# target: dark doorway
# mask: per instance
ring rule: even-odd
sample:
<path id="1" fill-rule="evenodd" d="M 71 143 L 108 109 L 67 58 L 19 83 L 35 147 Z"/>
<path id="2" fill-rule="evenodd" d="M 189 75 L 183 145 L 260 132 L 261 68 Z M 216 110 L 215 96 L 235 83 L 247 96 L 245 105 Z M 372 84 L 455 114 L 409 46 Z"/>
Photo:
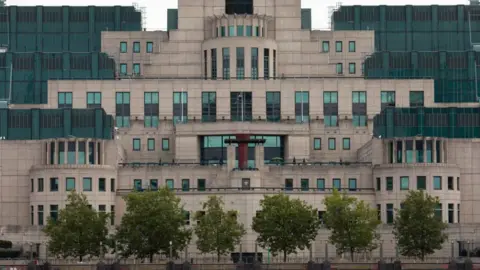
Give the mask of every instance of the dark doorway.
<path id="1" fill-rule="evenodd" d="M 253 14 L 253 0 L 225 0 L 226 14 Z"/>

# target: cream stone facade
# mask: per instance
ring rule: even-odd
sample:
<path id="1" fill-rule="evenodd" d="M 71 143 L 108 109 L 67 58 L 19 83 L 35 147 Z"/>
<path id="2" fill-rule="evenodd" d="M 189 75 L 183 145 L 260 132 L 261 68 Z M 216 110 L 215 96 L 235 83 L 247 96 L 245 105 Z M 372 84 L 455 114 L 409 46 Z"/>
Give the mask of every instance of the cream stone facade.
<path id="1" fill-rule="evenodd" d="M 335 188 L 340 188 L 377 208 L 384 224 L 381 229 L 384 255 L 395 256 L 395 247 L 390 222 L 408 190 L 422 188 L 439 197 L 442 204 L 439 213 L 448 224 L 449 242 L 435 256 L 450 256 L 452 249 L 458 255 L 457 241 L 476 241 L 480 217 L 480 210 L 475 207 L 480 189 L 476 160 L 480 157 L 480 141 L 473 140 L 419 137 L 386 139 L 373 136 L 373 117 L 381 112 L 383 105 L 402 107 L 411 107 L 410 92 L 422 92 L 424 107 L 447 107 L 458 105 L 433 103 L 433 80 L 367 80 L 362 77 L 362 63 L 374 50 L 374 31 L 314 31 L 301 29 L 300 0 L 255 0 L 253 14 L 243 15 L 225 14 L 225 2 L 217 0 L 179 0 L 178 29 L 167 32 L 102 32 L 102 50 L 115 59 L 119 73 L 117 80 L 51 80 L 48 84 L 48 104 L 37 106 L 15 105 L 11 108 L 84 108 L 101 107 L 117 119 L 117 130 L 113 140 L 97 140 L 82 138 L 72 138 L 35 141 L 0 141 L 0 227 L 6 238 L 21 243 L 45 243 L 40 230 L 47 218 L 63 207 L 67 193 L 72 187 L 85 193 L 95 209 L 115 213 L 114 225 L 119 223 L 126 206 L 122 197 L 133 190 L 168 185 L 175 189 L 190 213 L 200 210 L 201 203 L 211 194 L 223 195 L 227 208 L 238 210 L 240 220 L 249 230 L 243 241 L 243 251 L 253 252 L 256 235 L 249 227 L 264 195 L 285 192 L 308 202 L 318 209 L 320 218 L 324 210 L 323 199 Z M 275 146 L 257 145 L 253 151 L 254 158 L 247 168 L 237 165 L 234 147 L 221 143 L 225 156 L 205 158 L 209 139 L 238 134 L 268 137 L 282 142 Z M 322 229 L 313 247 L 316 256 L 323 256 L 329 231 Z M 269 163 L 273 151 L 279 152 L 285 164 Z M 71 95 L 72 104 L 61 104 L 60 94 Z M 186 224 L 194 225 L 192 213 Z M 478 104 L 461 104 L 462 107 L 474 107 Z M 401 153 L 401 161 L 394 153 Z M 194 244 L 188 250 L 195 252 Z"/>

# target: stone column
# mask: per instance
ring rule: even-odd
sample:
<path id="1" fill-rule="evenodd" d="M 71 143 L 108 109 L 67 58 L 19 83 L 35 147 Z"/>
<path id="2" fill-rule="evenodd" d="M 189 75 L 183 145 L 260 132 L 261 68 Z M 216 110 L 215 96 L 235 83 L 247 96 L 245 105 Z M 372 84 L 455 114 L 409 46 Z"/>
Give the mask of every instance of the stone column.
<path id="1" fill-rule="evenodd" d="M 59 146 L 58 140 L 55 140 L 54 143 L 54 159 L 53 164 L 58 164 L 58 160 Z"/>
<path id="2" fill-rule="evenodd" d="M 97 155 L 98 149 L 98 142 L 96 141 L 94 141 L 93 153 L 94 159 L 94 163 L 95 165 L 98 164 L 98 153 Z"/>
<path id="3" fill-rule="evenodd" d="M 236 159 L 235 154 L 235 146 L 230 144 L 228 145 L 227 146 L 227 167 L 228 171 L 232 171 L 235 167 L 235 163 Z"/>
<path id="4" fill-rule="evenodd" d="M 426 163 L 427 161 L 427 141 L 424 137 L 423 142 L 423 162 Z"/>
<path id="5" fill-rule="evenodd" d="M 257 144 L 255 147 L 255 167 L 258 169 L 262 169 L 264 166 L 264 145 L 262 144 Z"/>
<path id="6" fill-rule="evenodd" d="M 99 143 L 101 143 L 101 163 L 102 165 L 105 164 L 105 140 L 103 140 Z"/>
<path id="7" fill-rule="evenodd" d="M 46 145 L 46 165 L 50 164 L 51 161 L 50 160 L 51 145 L 51 141 L 48 141 Z"/>
<path id="8" fill-rule="evenodd" d="M 406 163 L 406 141 L 404 138 L 402 141 L 402 163 Z"/>
<path id="9" fill-rule="evenodd" d="M 392 146 L 393 150 L 392 163 L 397 163 L 397 141 L 395 140 L 393 140 L 393 148 Z"/>
<path id="10" fill-rule="evenodd" d="M 417 161 L 417 155 L 416 150 L 417 152 L 416 145 L 416 138 L 414 138 L 412 142 L 412 146 L 413 158 L 412 163 L 416 163 Z"/>
<path id="11" fill-rule="evenodd" d="M 446 159 L 447 155 L 446 154 L 447 150 L 447 146 L 446 141 L 444 138 L 442 141 L 441 139 L 441 160 L 442 158 L 441 162 L 443 163 L 447 163 Z"/>
<path id="12" fill-rule="evenodd" d="M 436 143 L 437 139 L 435 137 L 432 141 L 433 146 L 432 147 L 432 161 L 433 163 L 437 163 L 436 147 Z"/>
<path id="13" fill-rule="evenodd" d="M 70 141 L 65 141 L 61 142 L 64 144 L 64 164 L 68 164 L 68 148 L 69 144 L 68 142 Z"/>

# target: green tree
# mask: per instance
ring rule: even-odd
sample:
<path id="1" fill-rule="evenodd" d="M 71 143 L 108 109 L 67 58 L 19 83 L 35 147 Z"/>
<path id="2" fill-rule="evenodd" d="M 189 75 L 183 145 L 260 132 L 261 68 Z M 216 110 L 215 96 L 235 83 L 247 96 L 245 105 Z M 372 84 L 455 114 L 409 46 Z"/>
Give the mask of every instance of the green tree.
<path id="1" fill-rule="evenodd" d="M 195 216 L 197 223 L 195 227 L 195 233 L 199 239 L 196 242 L 197 248 L 203 253 L 215 253 L 217 256 L 217 260 L 220 261 L 220 256 L 228 253 L 234 251 L 236 245 L 240 243 L 241 237 L 245 235 L 246 232 L 243 225 L 237 221 L 237 212 L 233 210 L 227 211 L 224 210 L 224 202 L 220 197 L 214 196 L 209 196 L 207 202 L 203 203 L 203 211 L 198 211 Z"/>
<path id="2" fill-rule="evenodd" d="M 410 191 L 403 203 L 402 209 L 398 210 L 394 222 L 394 227 L 393 232 L 397 241 L 398 250 L 402 256 L 417 257 L 423 261 L 426 255 L 433 254 L 436 250 L 441 249 L 443 244 L 448 237 L 444 232 L 447 226 L 442 220 L 442 216 L 435 216 L 435 209 L 440 203 L 439 199 L 428 194 L 421 190 L 419 191 Z"/>
<path id="3" fill-rule="evenodd" d="M 326 207 L 326 211 L 323 217 L 326 226 L 330 229 L 331 233 L 329 238 L 330 242 L 336 246 L 337 251 L 341 253 L 350 252 L 352 262 L 356 252 L 370 251 L 376 248 L 376 242 L 379 238 L 379 234 L 375 231 L 380 223 L 376 209 L 371 209 L 369 205 L 364 202 L 339 191 L 334 190 L 333 194 L 325 198 L 324 203 Z"/>
<path id="4" fill-rule="evenodd" d="M 58 216 L 57 221 L 49 218 L 47 224 L 44 229 L 45 234 L 49 237 L 48 244 L 49 251 L 53 254 L 64 258 L 71 257 L 78 258 L 81 262 L 86 255 L 98 257 L 106 251 L 106 241 L 108 234 L 108 230 L 107 226 L 109 218 L 109 214 L 102 212 L 98 212 L 90 206 L 85 195 L 72 191 L 68 196 L 66 203 L 66 207 L 60 210 Z"/>
<path id="5" fill-rule="evenodd" d="M 283 261 L 285 262 L 288 254 L 295 253 L 297 249 L 303 250 L 308 248 L 317 235 L 320 224 L 317 214 L 317 210 L 298 199 L 291 199 L 289 195 L 280 194 L 266 197 L 260 201 L 261 209 L 253 219 L 252 229 L 258 233 L 257 242 L 263 248 L 269 248 L 274 256 L 280 252 L 283 253 Z"/>
<path id="6" fill-rule="evenodd" d="M 115 238 L 117 251 L 124 257 L 134 256 L 140 259 L 148 258 L 151 262 L 155 254 L 170 255 L 170 245 L 175 258 L 178 254 L 178 251 L 184 249 L 191 239 L 191 230 L 186 227 L 185 212 L 179 198 L 168 187 L 163 187 L 156 191 L 133 192 L 125 197 L 126 205 L 126 213 L 122 216 L 121 223 L 117 230 Z"/>

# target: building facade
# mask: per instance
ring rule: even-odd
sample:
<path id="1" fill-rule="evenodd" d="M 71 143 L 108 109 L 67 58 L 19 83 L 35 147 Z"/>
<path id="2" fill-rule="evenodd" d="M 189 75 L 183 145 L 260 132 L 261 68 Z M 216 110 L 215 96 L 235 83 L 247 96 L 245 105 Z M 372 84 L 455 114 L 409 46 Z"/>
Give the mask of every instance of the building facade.
<path id="1" fill-rule="evenodd" d="M 73 189 L 84 192 L 96 209 L 114 214 L 112 225 L 118 224 L 126 208 L 122 197 L 134 190 L 155 189 L 164 185 L 172 187 L 185 204 L 187 226 L 192 226 L 194 214 L 211 193 L 223 196 L 227 208 L 237 210 L 239 219 L 248 229 L 243 241 L 243 252 L 254 252 L 256 235 L 251 229 L 251 222 L 264 195 L 285 192 L 317 207 L 320 220 L 325 210 L 322 200 L 336 188 L 369 203 L 379 211 L 384 255 L 395 256 L 395 243 L 391 233 L 393 218 L 408 190 L 424 189 L 441 199 L 436 214 L 449 224 L 449 240 L 435 256 L 445 256 L 476 247 L 464 244 L 475 242 L 480 213 L 476 207 L 479 172 L 475 161 L 480 155 L 480 121 L 477 102 L 461 98 L 452 102 L 438 101 L 438 79 L 430 74 L 398 78 L 390 75 L 397 69 L 389 54 L 376 51 L 381 30 L 358 28 L 356 18 L 353 29 L 339 29 L 341 14 L 352 7 L 343 7 L 333 14 L 334 31 L 309 30 L 308 12 L 302 11 L 300 0 L 281 1 L 277 0 L 247 1 L 179 0 L 178 10 L 169 12 L 175 19 L 169 18 L 170 31 L 101 31 L 101 52 L 113 58 L 116 74 L 115 79 L 103 80 L 97 78 L 66 80 L 49 79 L 44 104 L 13 104 L 0 112 L 0 225 L 6 238 L 19 243 L 45 243 L 40 231 L 48 216 L 55 217 L 64 205 L 68 192 Z M 318 257 L 325 253 L 328 230 L 322 228 L 312 248 Z M 248 138 L 265 139 L 265 144 L 229 145 L 228 139 Z M 450 85 L 452 96 L 463 96 L 462 87 Z M 449 63 L 444 52 L 439 52 L 437 59 Z M 448 73 L 453 65 L 436 72 Z M 422 54 L 416 53 L 409 59 L 420 59 Z M 193 244 L 188 250 L 196 252 Z"/>

